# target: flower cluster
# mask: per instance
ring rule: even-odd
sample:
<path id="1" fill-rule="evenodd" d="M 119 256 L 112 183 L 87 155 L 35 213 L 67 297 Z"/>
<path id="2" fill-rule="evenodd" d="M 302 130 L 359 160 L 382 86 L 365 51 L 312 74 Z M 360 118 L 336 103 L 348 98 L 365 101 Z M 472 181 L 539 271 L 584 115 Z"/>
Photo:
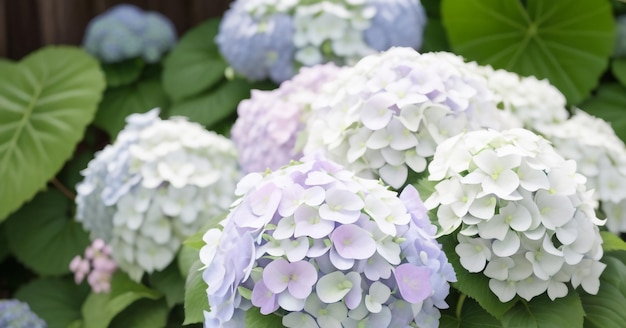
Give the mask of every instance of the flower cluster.
<path id="1" fill-rule="evenodd" d="M 92 239 L 101 238 L 111 247 L 111 254 L 121 269 L 127 272 L 134 279 L 139 280 L 143 273 L 163 269 L 171 262 L 184 239 L 195 232 L 209 219 L 226 210 L 232 202 L 236 183 L 240 176 L 235 148 L 231 141 L 194 123 L 178 118 L 163 120 L 158 118 L 158 108 L 143 114 L 133 114 L 127 118 L 127 125 L 119 134 L 115 143 L 106 147 L 98 153 L 83 172 L 84 179 L 77 187 L 77 218 L 91 234 Z"/>
<path id="2" fill-rule="evenodd" d="M 6 300 L 0 300 L 0 327 L 23 328 L 46 328 L 47 324 L 33 312 L 27 304 L 15 299 L 8 299 Z"/>
<path id="3" fill-rule="evenodd" d="M 394 188 L 399 188 L 405 184 L 410 171 L 419 173 L 425 171 L 428 161 L 435 151 L 436 146 L 444 140 L 464 131 L 488 128 L 500 129 L 521 126 L 521 122 L 498 109 L 484 78 L 452 63 L 449 53 L 432 53 L 420 54 L 410 48 L 393 48 L 382 54 L 367 56 L 353 67 L 347 69 L 321 93 L 313 104 L 307 127 L 307 140 L 304 147 L 305 155 L 319 152 L 365 177 L 379 177 Z"/>
<path id="4" fill-rule="evenodd" d="M 429 167 L 429 180 L 436 181 L 435 192 L 425 200 L 426 207 L 435 211 L 442 234 L 451 233 L 458 230 L 456 251 L 464 268 L 471 272 L 482 272 L 490 278 L 489 287 L 503 303 L 512 299 L 517 295 L 528 300 L 546 291 L 551 300 L 568 294 L 568 281 L 575 288 L 581 285 L 587 293 L 596 294 L 599 287 L 599 277 L 606 265 L 599 261 L 603 254 L 598 226 L 604 224 L 596 217 L 591 192 L 586 191 L 584 177 L 576 172 L 576 163 L 572 160 L 566 160 L 554 150 L 547 140 L 526 129 L 512 129 L 500 132 L 492 130 L 471 131 L 451 138 L 440 144 Z"/>
<path id="5" fill-rule="evenodd" d="M 323 65 L 317 65 L 313 67 L 303 67 L 297 75 L 281 84 L 279 88 L 269 91 L 253 90 L 251 98 L 241 101 L 237 109 L 238 116 L 231 132 L 231 138 L 237 147 L 240 163 L 244 172 L 263 171 L 267 169 L 275 170 L 293 160 L 301 158 L 301 152 L 297 148 L 297 141 L 299 134 L 304 127 L 304 123 L 311 104 L 324 84 L 335 77 L 342 70 L 331 62 Z"/>
<path id="6" fill-rule="evenodd" d="M 151 63 L 159 61 L 161 57 L 175 45 L 177 36 L 175 28 L 168 18 L 157 12 L 146 12 L 135 6 L 127 4 L 120 4 L 93 19 L 87 27 L 83 43 L 87 51 L 104 62 L 111 63 L 122 61 L 128 59 L 141 57 L 147 62 Z"/>
<path id="7" fill-rule="evenodd" d="M 113 274 L 117 267 L 117 265 L 111 257 L 111 248 L 101 239 L 95 239 L 90 246 L 86 248 L 83 259 L 80 255 L 75 256 L 70 263 L 70 270 L 74 273 L 75 283 L 80 284 L 87 276 L 87 281 L 95 293 L 106 293 L 110 291 L 110 282 Z"/>
<path id="8" fill-rule="evenodd" d="M 595 190 L 594 196 L 600 201 L 599 207 L 607 217 L 606 227 L 614 233 L 626 232 L 626 147 L 623 141 L 616 136 L 612 127 L 606 122 L 599 118 L 594 117 L 581 110 L 577 110 L 570 119 L 562 123 L 542 126 L 538 126 L 538 132 L 552 142 L 557 152 L 567 159 L 571 159 L 576 161 L 579 172 L 587 178 L 587 188 Z"/>
<path id="9" fill-rule="evenodd" d="M 422 31 L 426 22 L 425 12 L 419 0 L 275 0 L 239 0 L 233 2 L 232 6 L 224 15 L 216 41 L 221 52 L 233 68 L 250 79 L 257 80 L 268 77 L 277 82 L 281 82 L 293 76 L 301 66 L 311 66 L 328 62 L 334 62 L 339 65 L 352 64 L 364 56 L 396 46 L 419 48 L 422 42 Z"/>
<path id="10" fill-rule="evenodd" d="M 211 311 L 205 313 L 205 326 L 210 327 L 242 327 L 245 310 L 252 306 L 259 307 L 262 314 L 283 314 L 283 324 L 288 327 L 362 327 L 406 327 L 413 322 L 422 327 L 437 327 L 440 315 L 438 309 L 447 307 L 445 299 L 449 291 L 449 282 L 456 279 L 453 270 L 440 246 L 434 238 L 436 227 L 431 224 L 416 189 L 408 186 L 399 197 L 375 180 L 362 179 L 331 161 L 320 159 L 304 159 L 303 163 L 293 163 L 265 176 L 254 172 L 243 178 L 237 187 L 237 194 L 241 196 L 222 223 L 223 230 L 211 229 L 202 237 L 207 244 L 200 250 L 200 259 L 206 266 L 203 277 L 208 286 L 207 292 Z"/>

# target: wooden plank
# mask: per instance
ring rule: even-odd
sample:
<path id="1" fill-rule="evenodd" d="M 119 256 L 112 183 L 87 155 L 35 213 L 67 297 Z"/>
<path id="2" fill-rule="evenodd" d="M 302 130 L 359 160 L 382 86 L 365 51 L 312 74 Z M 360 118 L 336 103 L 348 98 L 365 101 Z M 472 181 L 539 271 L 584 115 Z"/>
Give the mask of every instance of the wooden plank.
<path id="1" fill-rule="evenodd" d="M 56 14 L 57 0 L 38 0 L 38 5 L 40 16 L 39 16 L 41 32 L 42 39 L 43 45 L 48 45 L 56 43 L 57 32 L 57 23 Z"/>

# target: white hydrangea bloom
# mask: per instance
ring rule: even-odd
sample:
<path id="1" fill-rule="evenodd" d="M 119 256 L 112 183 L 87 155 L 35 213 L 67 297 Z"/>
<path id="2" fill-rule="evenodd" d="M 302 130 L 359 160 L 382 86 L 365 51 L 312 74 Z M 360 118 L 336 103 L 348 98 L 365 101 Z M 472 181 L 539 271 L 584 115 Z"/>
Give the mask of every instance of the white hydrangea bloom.
<path id="1" fill-rule="evenodd" d="M 551 299 L 566 296 L 568 281 L 575 288 L 579 285 L 590 294 L 597 294 L 600 274 L 606 266 L 599 261 L 603 254 L 598 226 L 605 224 L 596 217 L 591 193 L 586 190 L 585 177 L 576 171 L 576 163 L 559 155 L 547 140 L 524 128 L 500 131 L 484 130 L 466 132 L 449 139 L 440 144 L 429 167 L 430 180 L 436 181 L 435 191 L 425 202 L 426 207 L 436 212 L 441 235 L 458 231 L 456 251 L 464 268 L 471 272 L 481 272 L 490 278 L 490 288 L 502 302 L 507 302 L 517 295 L 528 300 L 546 291 Z"/>
<path id="2" fill-rule="evenodd" d="M 160 271 L 170 264 L 184 239 L 194 233 L 209 219 L 225 211 L 234 199 L 235 186 L 240 176 L 235 148 L 231 141 L 182 118 L 158 119 L 158 108 L 143 114 L 133 114 L 127 118 L 127 125 L 119 134 L 116 141 L 99 152 L 82 173 L 85 178 L 77 187 L 77 218 L 90 233 L 92 238 L 102 238 L 112 249 L 112 255 L 121 269 L 125 271 L 135 280 L 139 280 L 144 272 Z"/>
<path id="3" fill-rule="evenodd" d="M 376 55 L 367 56 L 354 66 L 339 74 L 335 81 L 328 82 L 312 106 L 312 111 L 307 127 L 308 139 L 304 147 L 304 155 L 321 152 L 333 160 L 368 178 L 379 177 L 394 188 L 398 188 L 406 183 L 409 171 L 420 173 L 424 171 L 438 144 L 450 137 L 465 131 L 487 128 L 501 129 L 521 126 L 521 122 L 498 109 L 484 78 L 451 62 L 460 59 L 448 53 L 432 53 L 420 54 L 410 48 L 397 47 Z"/>
<path id="4" fill-rule="evenodd" d="M 537 131 L 551 141 L 558 152 L 566 158 L 576 161 L 579 172 L 587 178 L 587 188 L 595 190 L 594 196 L 599 202 L 600 208 L 607 218 L 607 228 L 614 233 L 626 232 L 626 211 L 624 211 L 626 204 L 626 147 L 623 141 L 617 137 L 612 127 L 608 123 L 581 110 L 576 110 L 574 115 L 569 119 L 559 124 L 541 125 L 537 126 Z"/>

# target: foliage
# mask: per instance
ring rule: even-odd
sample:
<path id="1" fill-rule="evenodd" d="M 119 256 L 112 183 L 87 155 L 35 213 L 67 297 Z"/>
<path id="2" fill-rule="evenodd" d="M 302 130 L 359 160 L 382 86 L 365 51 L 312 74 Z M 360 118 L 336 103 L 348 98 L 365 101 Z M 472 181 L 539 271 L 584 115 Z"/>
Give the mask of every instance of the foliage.
<path id="1" fill-rule="evenodd" d="M 206 284 L 198 254 L 207 241 L 202 238 L 207 230 L 217 227 L 226 214 L 212 218 L 183 244 L 172 263 L 164 269 L 143 276 L 136 282 L 120 269 L 113 275 L 109 294 L 91 291 L 87 282 L 76 284 L 68 266 L 74 256 L 82 254 L 92 238 L 75 219 L 76 184 L 83 178 L 80 173 L 105 145 L 113 143 L 124 126 L 126 117 L 159 107 L 161 117 L 183 116 L 221 134 L 229 135 L 241 101 L 250 98 L 252 89 L 273 90 L 279 86 L 267 80 L 252 82 L 232 71 L 215 41 L 221 20 L 218 16 L 180 33 L 180 40 L 167 54 L 142 58 L 142 54 L 114 63 L 107 63 L 74 46 L 49 46 L 41 48 L 18 62 L 0 59 L 0 298 L 14 298 L 24 302 L 51 327 L 95 328 L 116 327 L 198 327 L 205 321 L 204 311 L 208 311 Z M 614 52 L 616 29 L 615 18 L 626 13 L 626 4 L 621 0 L 514 0 L 508 1 L 422 0 L 427 19 L 420 52 L 450 51 L 481 64 L 547 80 L 565 95 L 568 103 L 608 122 L 621 140 L 626 140 L 626 58 Z M 518 296 L 503 304 L 489 289 L 489 278 L 464 269 L 454 248 L 458 243 L 455 234 L 437 238 L 458 276 L 446 301 L 451 308 L 441 311 L 440 327 L 540 327 L 569 326 L 594 328 L 622 326 L 626 319 L 626 244 L 624 236 L 602 230 L 604 268 L 597 296 L 586 293 L 583 288 L 569 289 L 566 296 L 552 301 L 545 294 L 527 301 Z M 245 315 L 246 327 L 279 327 L 283 321 L 280 315 L 264 315 L 252 308 Z M 413 179 L 423 199 L 436 190 L 426 170 Z M 436 221 L 437 213 L 430 212 L 431 221 Z"/>

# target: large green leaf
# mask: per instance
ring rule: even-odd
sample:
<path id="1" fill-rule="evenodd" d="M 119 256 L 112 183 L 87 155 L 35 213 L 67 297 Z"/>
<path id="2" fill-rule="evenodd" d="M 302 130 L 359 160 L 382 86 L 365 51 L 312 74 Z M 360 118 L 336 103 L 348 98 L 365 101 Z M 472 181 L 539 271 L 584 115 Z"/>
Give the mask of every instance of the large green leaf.
<path id="1" fill-rule="evenodd" d="M 164 327 L 166 325 L 168 313 L 168 306 L 164 300 L 158 300 L 142 299 L 132 304 L 113 319 L 110 324 L 110 327 L 121 327 L 144 328 Z"/>
<path id="2" fill-rule="evenodd" d="M 494 317 L 500 319 L 508 310 L 512 308 L 517 300 L 517 297 L 506 303 L 502 303 L 489 288 L 489 279 L 483 273 L 470 273 L 461 265 L 459 255 L 455 252 L 456 238 L 454 234 L 451 234 L 440 237 L 439 240 L 443 245 L 443 249 L 447 256 L 455 271 L 458 281 L 452 284 L 456 289 L 477 301 L 479 305 Z"/>
<path id="3" fill-rule="evenodd" d="M 626 141 L 626 87 L 615 83 L 612 84 L 603 84 L 598 90 L 597 95 L 591 98 L 580 105 L 580 108 L 593 115 L 603 119 L 611 124 L 615 132 L 620 138 L 621 140 Z"/>
<path id="4" fill-rule="evenodd" d="M 72 153 L 76 144 L 82 139 L 85 128 L 92 120 L 105 85 L 104 78 L 97 61 L 82 50 L 72 47 L 47 47 L 33 53 L 17 64 L 9 64 L 5 61 L 1 64 L 0 89 L 0 222 L 38 192 L 60 169 Z"/>
<path id="5" fill-rule="evenodd" d="M 115 317 L 133 303 L 141 299 L 147 299 L 156 300 L 162 297 L 161 293 L 136 282 L 131 279 L 124 273 L 118 271 L 114 273 L 111 282 L 111 291 L 108 293 L 91 293 L 84 303 L 81 311 L 84 319 L 84 328 L 106 328 L 113 319 Z"/>
<path id="6" fill-rule="evenodd" d="M 626 242 L 617 235 L 613 233 L 606 231 L 601 231 L 600 233 L 602 237 L 603 241 L 602 247 L 604 252 L 619 251 L 626 251 Z"/>
<path id="7" fill-rule="evenodd" d="M 89 289 L 86 284 L 80 285 L 76 285 L 71 279 L 47 278 L 43 278 L 29 283 L 20 287 L 15 294 L 16 298 L 28 303 L 31 309 L 47 323 L 49 328 L 65 328 L 74 321 L 81 318 L 81 305 L 89 293 Z"/>
<path id="8" fill-rule="evenodd" d="M 577 293 L 571 291 L 565 297 L 552 300 L 545 294 L 533 298 L 530 302 L 520 301 L 509 311 L 502 317 L 503 326 L 507 328 L 542 328 L 565 327 L 583 327 L 584 315 L 585 315 L 580 298 Z"/>
<path id="9" fill-rule="evenodd" d="M 118 132 L 124 128 L 126 117 L 134 113 L 144 113 L 156 107 L 165 107 L 168 103 L 168 99 L 163 90 L 161 82 L 158 78 L 148 78 L 129 85 L 109 89 L 105 92 L 103 101 L 100 104 L 94 122 L 96 126 L 106 131 L 114 139 Z"/>
<path id="10" fill-rule="evenodd" d="M 282 327 L 282 317 L 272 314 L 266 315 L 261 314 L 258 308 L 254 307 L 246 311 L 245 324 L 246 328 L 271 328 Z"/>
<path id="11" fill-rule="evenodd" d="M 477 302 L 470 298 L 461 297 L 461 302 L 457 303 L 457 307 L 461 306 L 461 310 L 456 309 L 457 311 L 454 315 L 443 313 L 439 325 L 442 328 L 486 328 L 490 327 L 494 328 L 498 327 L 498 328 L 502 327 L 501 323 L 482 308 L 480 306 Z"/>
<path id="12" fill-rule="evenodd" d="M 17 259 L 33 270 L 42 275 L 58 275 L 70 272 L 69 263 L 75 255 L 82 255 L 89 242 L 88 235 L 77 222 L 68 217 L 70 205 L 74 204 L 55 188 L 48 191 L 39 193 L 31 202 L 27 203 L 19 210 L 11 215 L 9 219 L 5 222 L 7 239 L 12 250 Z"/>
<path id="13" fill-rule="evenodd" d="M 600 77 L 607 67 L 614 43 L 614 20 L 609 2 L 605 0 L 513 0 L 482 0 L 478 1 L 456 0 L 444 0 L 442 4 L 442 18 L 447 31 L 450 43 L 455 52 L 470 60 L 515 72 L 525 76 L 535 75 L 539 78 L 546 78 L 564 93 L 569 104 L 575 105 L 582 101 L 598 83 Z"/>
<path id="14" fill-rule="evenodd" d="M 149 277 L 150 284 L 156 289 L 163 293 L 165 297 L 167 305 L 170 308 L 179 303 L 183 303 L 184 299 L 184 291 L 185 281 L 181 274 L 176 261 L 174 261 L 167 267 L 164 270 L 152 273 Z"/>
<path id="15" fill-rule="evenodd" d="M 200 323 L 204 321 L 204 311 L 209 311 L 209 306 L 206 291 L 207 287 L 208 287 L 202 277 L 202 270 L 199 269 L 203 266 L 202 262 L 198 259 L 190 269 L 189 274 L 187 277 L 185 288 L 185 303 L 184 301 L 185 318 L 184 325 L 195 323 Z"/>
<path id="16" fill-rule="evenodd" d="M 105 74 L 107 87 L 116 87 L 129 84 L 138 79 L 144 66 L 144 61 L 138 57 L 124 61 L 115 63 L 102 63 L 102 69 Z"/>
<path id="17" fill-rule="evenodd" d="M 188 31 L 164 61 L 163 81 L 166 93 L 175 100 L 180 100 L 197 94 L 204 90 L 208 89 L 216 83 L 224 78 L 224 73 L 228 65 L 222 57 L 217 46 L 213 40 L 217 34 L 219 27 L 219 19 L 211 19 L 206 22 Z"/>
<path id="18" fill-rule="evenodd" d="M 626 87 L 626 58 L 614 58 L 612 61 L 611 67 L 611 71 L 615 77 L 620 83 L 621 85 Z"/>
<path id="19" fill-rule="evenodd" d="M 600 278 L 600 288 L 597 295 L 591 295 L 584 293 L 581 296 L 583 307 L 586 313 L 585 322 L 585 327 L 593 328 L 620 327 L 626 323 L 626 313 L 625 309 L 626 301 L 626 265 L 622 261 L 615 257 L 605 255 L 602 261 L 607 265 Z"/>
<path id="20" fill-rule="evenodd" d="M 197 122 L 207 127 L 209 127 L 235 112 L 240 101 L 250 97 L 250 90 L 254 87 L 251 83 L 241 78 L 234 78 L 236 79 L 221 84 L 211 91 L 192 98 L 185 99 L 182 102 L 174 103 L 170 111 L 170 116 L 183 116 L 187 117 L 192 121 Z"/>

